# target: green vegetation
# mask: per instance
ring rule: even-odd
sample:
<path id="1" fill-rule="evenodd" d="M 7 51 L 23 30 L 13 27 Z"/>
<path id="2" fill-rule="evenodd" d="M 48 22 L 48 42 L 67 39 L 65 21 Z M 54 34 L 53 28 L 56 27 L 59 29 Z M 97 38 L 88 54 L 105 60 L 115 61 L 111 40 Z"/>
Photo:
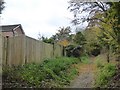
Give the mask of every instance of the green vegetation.
<path id="1" fill-rule="evenodd" d="M 78 31 L 77 33 L 76 31 L 76 34 L 74 38 L 74 42 L 79 45 L 84 45 L 86 40 L 85 37 L 82 32 Z"/>
<path id="2" fill-rule="evenodd" d="M 61 27 L 57 30 L 59 31 L 54 35 L 53 35 L 49 38 L 42 36 L 41 37 L 40 33 L 38 39 L 46 43 L 48 43 L 52 44 L 60 41 L 66 40 L 70 41 L 68 40 L 71 40 L 71 34 L 70 36 L 71 31 L 71 27 L 67 26 L 69 27 Z"/>
<path id="3" fill-rule="evenodd" d="M 89 54 L 93 53 L 92 55 L 98 56 L 97 55 L 101 52 L 99 51 L 105 48 L 107 53 L 107 62 L 109 62 L 110 53 L 114 53 L 116 56 L 116 58 L 119 58 L 120 56 L 120 23 L 120 6 L 120 2 L 92 2 L 94 3 L 86 2 L 81 2 L 74 0 L 70 0 L 69 4 L 71 5 L 67 8 L 71 9 L 69 10 L 74 13 L 74 20 L 71 22 L 75 25 L 82 24 L 84 22 L 89 21 L 87 28 L 84 30 L 84 34 L 86 42 L 85 46 L 84 46 L 87 53 Z M 88 12 L 89 15 L 81 18 L 82 17 L 78 17 L 82 14 L 84 14 L 84 12 Z M 83 7 L 85 8 L 82 8 Z M 82 13 L 79 13 L 80 12 Z"/>
<path id="4" fill-rule="evenodd" d="M 46 60 L 41 64 L 35 64 L 35 63 L 23 65 L 23 66 L 11 68 L 5 68 L 4 72 L 3 73 L 7 79 L 17 81 L 15 80 L 27 83 L 28 86 L 43 87 L 61 87 L 65 85 L 68 85 L 72 79 L 76 76 L 78 72 L 76 67 L 73 65 L 79 63 L 80 61 L 85 64 L 89 64 L 90 62 L 88 58 L 90 57 L 86 56 L 81 56 L 85 53 L 92 55 L 97 56 L 97 58 L 95 62 L 96 65 L 98 70 L 96 76 L 95 86 L 98 87 L 107 87 L 107 85 L 110 80 L 114 75 L 117 70 L 116 71 L 116 66 L 114 63 L 110 62 L 110 58 L 111 54 L 114 54 L 118 59 L 119 62 L 120 60 L 120 9 L 120 2 L 92 2 L 94 3 L 86 2 L 81 2 L 74 0 L 70 0 L 70 5 L 69 9 L 74 13 L 74 20 L 71 22 L 75 25 L 77 25 L 87 21 L 88 23 L 89 21 L 88 25 L 84 31 L 80 30 L 78 31 L 74 34 L 71 33 L 71 27 L 61 27 L 59 28 L 57 33 L 51 37 L 49 38 L 41 37 L 41 35 L 39 35 L 39 40 L 43 41 L 43 42 L 52 44 L 56 43 L 60 44 L 64 46 L 66 50 L 66 55 L 71 58 L 64 57 L 62 58 L 50 59 Z M 78 16 L 83 12 L 89 12 L 88 14 L 90 15 L 83 17 Z M 100 53 L 104 53 L 107 57 L 103 57 L 98 56 L 99 55 Z M 73 56 L 77 57 L 79 58 L 73 58 Z"/>
<path id="5" fill-rule="evenodd" d="M 89 56 L 85 55 L 80 57 L 82 63 L 86 64 L 90 63 Z"/>
<path id="6" fill-rule="evenodd" d="M 4 0 L 0 0 L 0 14 L 2 14 L 2 10 L 5 8 L 4 4 L 5 4 Z"/>
<path id="7" fill-rule="evenodd" d="M 60 87 L 64 85 L 67 85 L 71 82 L 69 81 L 75 77 L 78 73 L 77 68 L 73 65 L 79 63 L 79 59 L 75 58 L 71 58 L 63 57 L 65 58 L 50 59 L 46 60 L 41 64 L 37 64 L 33 63 L 24 65 L 16 68 L 7 69 L 6 67 L 3 72 L 3 76 L 6 76 L 7 74 L 7 79 L 10 80 L 20 81 L 23 82 L 23 81 L 27 83 L 27 86 L 33 87 L 31 86 L 38 87 Z"/>
<path id="8" fill-rule="evenodd" d="M 95 64 L 98 68 L 100 68 L 104 67 L 105 64 L 107 64 L 106 60 L 105 55 L 100 55 L 96 57 Z"/>
<path id="9" fill-rule="evenodd" d="M 107 87 L 107 85 L 110 79 L 115 75 L 116 69 L 116 65 L 112 63 L 106 63 L 102 60 L 97 59 L 96 62 L 96 66 L 97 64 L 98 69 L 96 77 L 95 86 L 98 87 Z"/>

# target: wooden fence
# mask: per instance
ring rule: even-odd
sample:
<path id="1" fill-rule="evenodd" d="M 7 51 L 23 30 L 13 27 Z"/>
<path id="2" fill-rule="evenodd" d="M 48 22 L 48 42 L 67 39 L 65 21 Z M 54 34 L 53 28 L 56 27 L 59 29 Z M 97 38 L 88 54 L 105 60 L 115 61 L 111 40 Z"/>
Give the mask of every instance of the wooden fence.
<path id="1" fill-rule="evenodd" d="M 15 65 L 20 65 L 33 62 L 38 63 L 42 62 L 44 59 L 49 58 L 60 57 L 62 56 L 63 48 L 63 47 L 57 44 L 54 45 L 45 43 L 35 39 L 31 38 L 27 36 L 22 35 L 22 36 L 11 37 L 7 38 L 5 37 L 1 37 L 2 39 L 2 64 L 5 65 L 10 65 L 8 66 Z"/>

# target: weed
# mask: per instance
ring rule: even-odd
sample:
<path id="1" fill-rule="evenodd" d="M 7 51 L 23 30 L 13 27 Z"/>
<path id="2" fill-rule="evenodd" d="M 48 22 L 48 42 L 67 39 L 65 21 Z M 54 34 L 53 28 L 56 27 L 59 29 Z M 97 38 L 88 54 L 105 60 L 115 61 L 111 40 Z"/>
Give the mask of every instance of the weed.
<path id="1" fill-rule="evenodd" d="M 95 62 L 96 66 L 99 68 L 100 68 L 104 67 L 104 63 L 100 60 L 98 58 Z"/>
<path id="2" fill-rule="evenodd" d="M 77 72 L 78 73 L 76 68 L 71 68 L 72 65 L 80 62 L 79 59 L 75 58 L 71 58 L 63 57 L 64 58 L 48 59 L 43 62 L 44 63 L 38 64 L 33 63 L 29 64 L 26 64 L 22 66 L 17 69 L 11 70 L 10 71 L 8 70 L 5 72 L 10 72 L 10 73 L 14 72 L 14 73 L 17 77 L 16 79 L 20 80 L 21 78 L 21 81 L 25 81 L 29 86 L 40 87 L 58 87 L 69 84 L 71 79 L 73 79 L 76 74 L 77 76 Z M 13 80 L 14 78 L 14 74 L 12 78 Z M 2 72 L 5 74 L 8 74 L 6 73 Z"/>
<path id="3" fill-rule="evenodd" d="M 90 63 L 89 58 L 88 60 L 89 57 L 85 55 L 85 56 L 80 57 L 82 63 L 86 64 Z"/>
<path id="4" fill-rule="evenodd" d="M 102 66 L 100 66 L 97 76 L 95 86 L 96 84 L 96 87 L 100 86 L 101 87 L 106 87 L 108 82 L 113 75 L 115 74 L 116 70 L 116 65 L 111 63 L 107 63 L 109 64 L 104 64 L 104 66 L 100 67 Z"/>

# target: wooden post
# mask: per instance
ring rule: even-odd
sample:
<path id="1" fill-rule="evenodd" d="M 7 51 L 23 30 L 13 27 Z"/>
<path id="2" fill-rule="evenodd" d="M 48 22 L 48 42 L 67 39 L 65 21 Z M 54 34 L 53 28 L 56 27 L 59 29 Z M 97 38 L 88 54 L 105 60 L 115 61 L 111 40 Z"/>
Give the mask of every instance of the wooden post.
<path id="1" fill-rule="evenodd" d="M 63 56 L 65 56 L 65 47 L 63 45 Z"/>
<path id="2" fill-rule="evenodd" d="M 9 36 L 6 36 L 6 63 L 5 63 L 7 66 L 8 62 L 8 47 L 9 39 L 8 41 Z"/>
<path id="3" fill-rule="evenodd" d="M 55 48 L 54 44 L 55 45 L 53 42 L 53 59 L 55 55 L 54 54 Z"/>

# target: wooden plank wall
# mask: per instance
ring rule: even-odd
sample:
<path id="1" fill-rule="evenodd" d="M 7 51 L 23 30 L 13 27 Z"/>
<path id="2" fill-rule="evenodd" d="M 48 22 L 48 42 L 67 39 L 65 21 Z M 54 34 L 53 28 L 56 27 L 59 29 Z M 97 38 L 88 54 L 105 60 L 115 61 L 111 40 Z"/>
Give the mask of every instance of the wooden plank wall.
<path id="1" fill-rule="evenodd" d="M 3 56 L 2 52 L 3 54 L 2 50 L 3 46 L 2 42 L 3 44 L 2 40 L 2 36 L 0 31 L 0 75 L 2 72 L 2 62 L 3 57 L 2 54 Z M 2 80 L 0 76 L 0 81 Z M 1 28 L 0 27 L 0 29 L 1 29 Z M 1 83 L 2 82 L 0 82 L 0 83 Z"/>
<path id="2" fill-rule="evenodd" d="M 27 36 L 21 35 L 23 36 L 10 37 L 8 38 L 2 37 L 2 41 L 3 47 L 2 47 L 3 49 L 2 54 L 3 52 L 2 57 L 3 65 L 10 65 L 8 66 L 17 65 L 22 65 L 28 63 L 34 62 L 37 63 L 41 63 L 44 59 L 48 58 L 61 57 L 62 55 L 62 50 L 63 48 L 59 45 L 55 44 L 54 47 L 52 44 L 48 44 L 37 40 Z"/>
<path id="3" fill-rule="evenodd" d="M 53 49 L 54 53 L 54 57 L 56 58 L 57 57 L 61 57 L 59 56 L 63 55 L 63 47 L 57 44 L 54 44 L 54 51 Z"/>

